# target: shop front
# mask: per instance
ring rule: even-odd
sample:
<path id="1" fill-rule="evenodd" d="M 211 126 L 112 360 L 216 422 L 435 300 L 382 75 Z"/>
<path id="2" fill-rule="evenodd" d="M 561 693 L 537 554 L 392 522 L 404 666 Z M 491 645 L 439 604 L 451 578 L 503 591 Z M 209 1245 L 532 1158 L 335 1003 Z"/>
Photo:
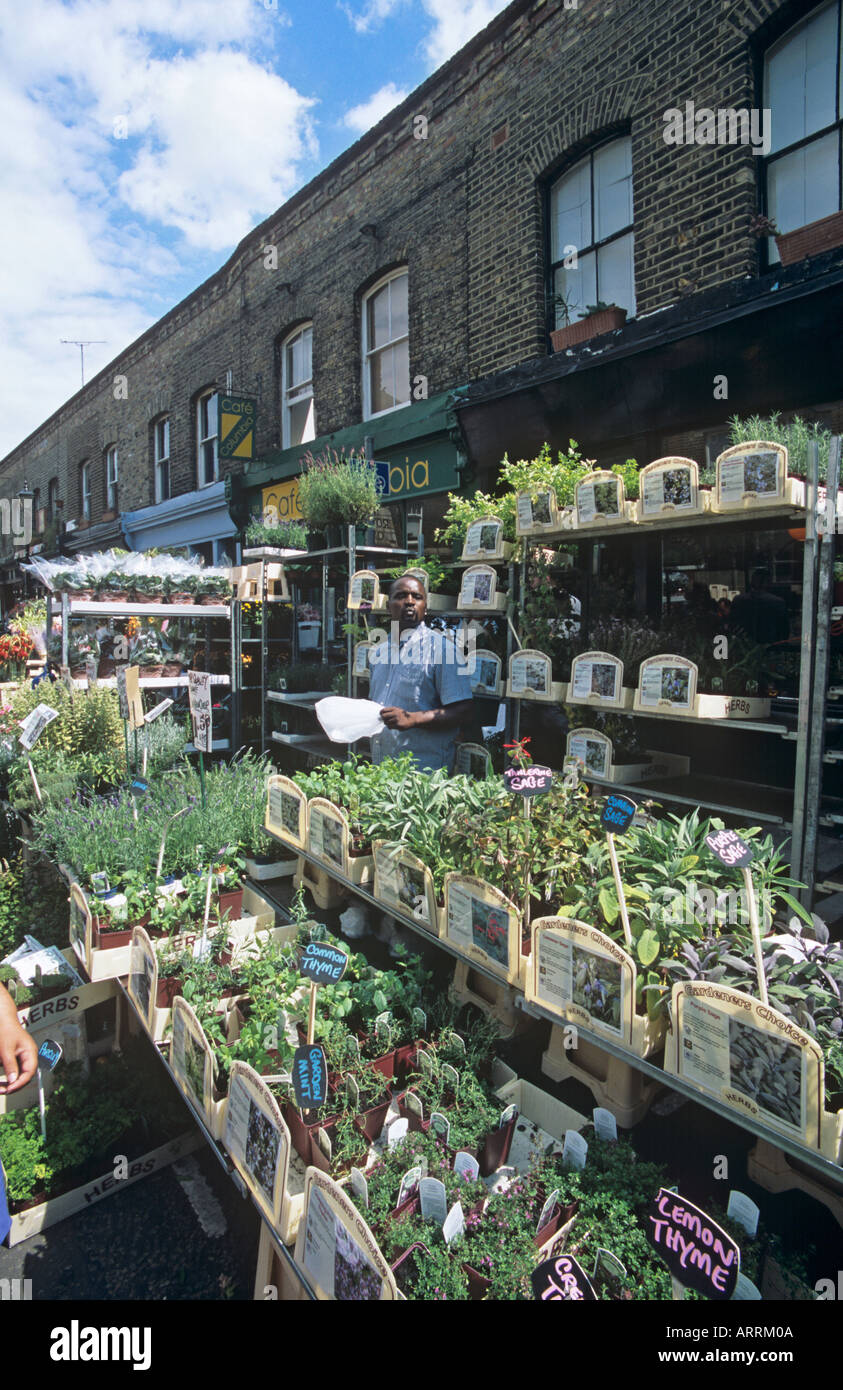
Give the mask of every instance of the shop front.
<path id="1" fill-rule="evenodd" d="M 236 559 L 237 539 L 236 530 L 226 502 L 226 484 L 224 479 L 199 490 L 172 498 L 152 506 L 125 513 L 122 517 L 122 534 L 118 543 L 137 551 L 163 548 L 182 549 L 192 554 L 200 554 L 207 564 L 220 564 L 225 556 L 232 562 Z"/>

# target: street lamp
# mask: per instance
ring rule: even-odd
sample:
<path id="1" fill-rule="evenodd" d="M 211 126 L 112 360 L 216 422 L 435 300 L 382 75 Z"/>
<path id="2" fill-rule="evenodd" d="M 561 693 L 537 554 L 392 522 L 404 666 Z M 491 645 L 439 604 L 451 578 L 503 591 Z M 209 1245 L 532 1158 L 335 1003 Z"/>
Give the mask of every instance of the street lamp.
<path id="1" fill-rule="evenodd" d="M 18 491 L 17 495 L 20 503 L 19 518 L 25 540 L 24 560 L 28 562 L 29 558 L 29 547 L 32 533 L 31 522 L 31 508 L 34 497 L 34 492 L 29 486 L 25 477 L 22 487 Z M 23 580 L 23 598 L 25 602 L 27 595 L 27 577 L 25 568 L 22 572 Z M 25 520 L 27 503 L 29 503 L 30 511 L 29 519 L 30 524 L 28 529 Z"/>

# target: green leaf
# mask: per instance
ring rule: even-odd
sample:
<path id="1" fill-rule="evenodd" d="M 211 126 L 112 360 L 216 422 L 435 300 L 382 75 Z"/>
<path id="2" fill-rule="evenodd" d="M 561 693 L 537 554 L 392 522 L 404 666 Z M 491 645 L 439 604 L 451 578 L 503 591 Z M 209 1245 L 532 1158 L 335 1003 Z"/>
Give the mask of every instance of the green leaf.
<path id="1" fill-rule="evenodd" d="M 605 887 L 601 887 L 598 894 L 598 901 L 602 912 L 607 923 L 611 925 L 616 921 L 619 914 L 619 905 L 615 893 Z"/>
<path id="2" fill-rule="evenodd" d="M 799 901 L 784 891 L 779 891 L 778 896 L 808 925 L 813 927 L 813 921 L 811 915 Z"/>
<path id="3" fill-rule="evenodd" d="M 639 938 L 637 944 L 637 954 L 642 965 L 649 966 L 657 960 L 661 952 L 660 942 L 656 933 L 650 929 L 646 929 Z"/>

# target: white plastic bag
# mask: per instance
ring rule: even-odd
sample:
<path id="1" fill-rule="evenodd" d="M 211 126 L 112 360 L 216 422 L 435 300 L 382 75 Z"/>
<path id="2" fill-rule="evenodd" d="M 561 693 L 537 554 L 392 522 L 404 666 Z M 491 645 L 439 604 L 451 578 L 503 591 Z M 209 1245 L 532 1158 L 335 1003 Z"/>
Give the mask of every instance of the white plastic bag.
<path id="1" fill-rule="evenodd" d="M 381 732 L 385 726 L 380 717 L 381 706 L 374 701 L 336 696 L 329 696 L 315 703 L 314 709 L 318 720 L 330 740 L 339 743 L 352 743 L 361 738 L 373 736 Z"/>

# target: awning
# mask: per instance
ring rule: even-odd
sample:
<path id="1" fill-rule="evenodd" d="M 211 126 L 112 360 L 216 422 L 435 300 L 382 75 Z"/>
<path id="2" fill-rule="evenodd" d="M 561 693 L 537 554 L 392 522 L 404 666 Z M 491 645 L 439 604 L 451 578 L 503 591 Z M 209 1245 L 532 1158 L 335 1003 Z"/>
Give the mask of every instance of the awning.
<path id="1" fill-rule="evenodd" d="M 123 543 L 133 550 L 189 546 L 232 537 L 237 533 L 229 511 L 226 499 L 226 480 L 222 479 L 206 487 L 148 507 L 124 513 L 122 517 Z"/>

